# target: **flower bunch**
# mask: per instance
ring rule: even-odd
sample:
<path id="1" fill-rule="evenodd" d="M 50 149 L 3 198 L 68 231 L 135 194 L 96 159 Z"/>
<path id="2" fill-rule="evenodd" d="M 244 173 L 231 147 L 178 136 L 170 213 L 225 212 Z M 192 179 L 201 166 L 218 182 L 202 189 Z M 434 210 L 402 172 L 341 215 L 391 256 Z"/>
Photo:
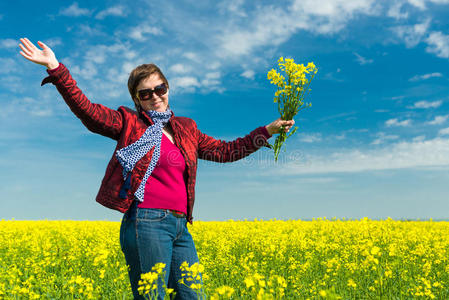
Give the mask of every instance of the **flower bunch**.
<path id="1" fill-rule="evenodd" d="M 165 281 L 164 279 L 165 273 L 164 269 L 166 265 L 163 263 L 157 263 L 153 266 L 151 271 L 147 273 L 141 274 L 141 278 L 138 283 L 139 285 L 138 290 L 140 295 L 148 296 L 152 299 L 158 299 L 159 292 L 158 289 L 158 279 L 160 279 L 162 283 L 164 289 L 166 293 L 164 298 L 170 297 L 170 294 L 174 293 L 174 290 L 166 287 Z"/>
<path id="2" fill-rule="evenodd" d="M 281 56 L 278 61 L 279 69 L 287 75 L 284 76 L 274 69 L 270 70 L 267 75 L 268 80 L 277 87 L 274 98 L 274 102 L 278 104 L 278 110 L 282 120 L 292 120 L 295 115 L 302 109 L 306 107 L 311 107 L 311 103 L 304 103 L 305 99 L 311 91 L 309 87 L 314 76 L 318 70 L 313 62 L 309 62 L 306 67 L 302 64 L 296 64 L 293 59 L 285 59 Z M 273 145 L 267 145 L 274 150 L 275 160 L 277 161 L 280 151 L 282 145 L 288 137 L 295 133 L 298 128 L 296 125 L 287 137 L 283 127 L 281 127 L 280 133 Z"/>
<path id="3" fill-rule="evenodd" d="M 198 300 L 205 299 L 205 295 L 202 284 L 202 275 L 201 275 L 204 271 L 204 266 L 198 263 L 199 262 L 195 263 L 190 266 L 185 260 L 181 265 L 179 269 L 183 272 L 181 273 L 182 278 L 178 282 L 194 290 L 197 294 Z M 192 282 L 187 284 L 185 281 Z"/>

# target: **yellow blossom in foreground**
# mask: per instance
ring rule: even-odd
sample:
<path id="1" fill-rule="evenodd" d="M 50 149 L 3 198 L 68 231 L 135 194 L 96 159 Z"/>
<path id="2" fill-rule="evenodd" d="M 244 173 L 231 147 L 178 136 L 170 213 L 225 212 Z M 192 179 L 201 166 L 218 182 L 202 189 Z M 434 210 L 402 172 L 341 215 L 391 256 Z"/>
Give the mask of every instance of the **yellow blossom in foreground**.
<path id="1" fill-rule="evenodd" d="M 284 299 L 378 299 L 380 292 L 386 300 L 401 294 L 404 299 L 424 298 L 429 299 L 446 299 L 449 291 L 449 223 L 432 221 L 395 221 L 391 219 L 380 221 L 373 221 L 366 218 L 359 220 L 329 219 L 322 217 L 311 221 L 293 220 L 270 220 L 211 222 L 196 221 L 189 229 L 195 241 L 200 263 L 195 265 L 181 264 L 184 282 L 188 286 L 192 284 L 200 298 L 215 299 Z M 40 221 L 0 221 L 0 299 L 132 299 L 127 268 L 119 242 L 119 222 Z M 167 270 L 159 263 L 148 274 L 142 274 L 141 292 L 149 296 L 157 292 L 157 279 Z M 173 295 L 176 291 L 166 288 L 166 295 Z"/>

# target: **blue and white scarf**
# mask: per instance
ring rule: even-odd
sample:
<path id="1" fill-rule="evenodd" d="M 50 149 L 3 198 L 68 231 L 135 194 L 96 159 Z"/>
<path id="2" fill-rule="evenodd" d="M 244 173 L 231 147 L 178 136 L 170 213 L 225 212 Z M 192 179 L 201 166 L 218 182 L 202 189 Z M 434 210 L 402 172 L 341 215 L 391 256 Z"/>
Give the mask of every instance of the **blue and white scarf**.
<path id="1" fill-rule="evenodd" d="M 172 113 L 169 107 L 165 112 L 161 112 L 150 110 L 146 112 L 153 121 L 155 123 L 148 127 L 142 136 L 136 142 L 116 151 L 116 156 L 123 169 L 123 177 L 125 182 L 120 192 L 120 198 L 126 199 L 127 195 L 127 192 L 130 188 L 131 173 L 136 163 L 155 146 L 155 148 L 149 166 L 139 187 L 134 194 L 139 201 L 143 203 L 144 197 L 144 188 L 147 181 L 159 160 L 162 136 L 162 129 L 168 122 L 172 114 Z"/>

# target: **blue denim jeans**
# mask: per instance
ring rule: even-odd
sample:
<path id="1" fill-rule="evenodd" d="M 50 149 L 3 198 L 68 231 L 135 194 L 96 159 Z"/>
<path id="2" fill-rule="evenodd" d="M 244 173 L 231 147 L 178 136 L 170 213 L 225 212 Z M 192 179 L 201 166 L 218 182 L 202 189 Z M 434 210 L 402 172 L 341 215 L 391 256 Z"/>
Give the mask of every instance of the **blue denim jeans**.
<path id="1" fill-rule="evenodd" d="M 191 235 L 188 230 L 186 218 L 176 218 L 169 210 L 146 208 L 138 208 L 135 200 L 129 210 L 124 214 L 121 225 L 120 232 L 120 244 L 126 260 L 132 291 L 135 299 L 146 299 L 138 293 L 138 284 L 141 274 L 150 272 L 152 267 L 157 263 L 161 262 L 165 264 L 165 282 L 168 288 L 172 288 L 176 293 L 176 299 L 198 299 L 197 295 L 194 290 L 178 282 L 182 277 L 182 272 L 180 269 L 181 262 L 187 261 L 189 266 L 196 262 L 199 262 L 195 246 Z M 158 299 L 164 299 L 165 292 L 162 286 L 162 280 L 160 280 L 158 286 Z M 202 280 L 198 281 L 184 281 L 188 286 L 193 282 L 202 283 Z"/>

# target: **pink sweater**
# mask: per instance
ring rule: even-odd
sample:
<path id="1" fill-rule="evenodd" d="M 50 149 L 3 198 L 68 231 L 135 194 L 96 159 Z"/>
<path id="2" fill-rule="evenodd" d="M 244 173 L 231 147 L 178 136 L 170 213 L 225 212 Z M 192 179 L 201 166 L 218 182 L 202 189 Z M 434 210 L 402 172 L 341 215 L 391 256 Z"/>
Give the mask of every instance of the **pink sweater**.
<path id="1" fill-rule="evenodd" d="M 187 195 L 186 182 L 187 172 L 185 160 L 180 150 L 162 133 L 161 152 L 159 160 L 145 185 L 144 197 L 144 201 L 138 204 L 138 208 L 150 208 L 169 209 L 187 213 Z M 262 129 L 263 135 L 267 138 L 271 137 L 264 125 Z"/>
<path id="2" fill-rule="evenodd" d="M 187 214 L 187 198 L 186 181 L 185 179 L 187 175 L 186 164 L 183 156 L 179 149 L 162 133 L 161 151 L 159 160 L 146 183 L 144 193 L 144 201 L 138 204 L 138 208 L 150 208 L 169 209 L 179 211 Z"/>

